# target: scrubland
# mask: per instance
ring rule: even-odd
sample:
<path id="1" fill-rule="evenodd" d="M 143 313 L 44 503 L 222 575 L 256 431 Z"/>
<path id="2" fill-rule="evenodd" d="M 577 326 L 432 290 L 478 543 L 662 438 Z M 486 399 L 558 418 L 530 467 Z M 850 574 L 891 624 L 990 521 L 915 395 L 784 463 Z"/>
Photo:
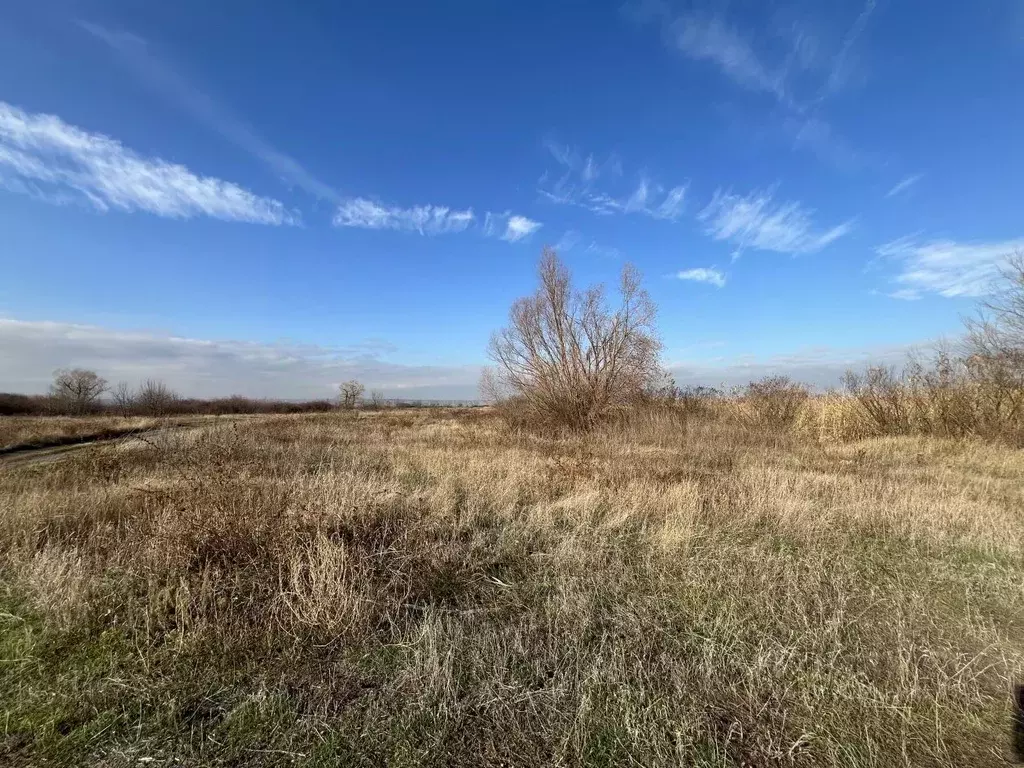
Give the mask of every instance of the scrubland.
<path id="1" fill-rule="evenodd" d="M 487 410 L 273 416 L 158 434 L 128 443 L 89 447 L 54 465 L 0 467 L 0 763 L 7 765 L 353 765 L 995 766 L 1009 763 L 1010 684 L 1024 676 L 1024 453 L 995 444 L 930 437 L 835 435 L 805 411 L 792 429 L 768 428 L 729 405 L 690 414 L 671 407 L 624 411 L 587 433 L 546 436 L 508 428 Z"/>

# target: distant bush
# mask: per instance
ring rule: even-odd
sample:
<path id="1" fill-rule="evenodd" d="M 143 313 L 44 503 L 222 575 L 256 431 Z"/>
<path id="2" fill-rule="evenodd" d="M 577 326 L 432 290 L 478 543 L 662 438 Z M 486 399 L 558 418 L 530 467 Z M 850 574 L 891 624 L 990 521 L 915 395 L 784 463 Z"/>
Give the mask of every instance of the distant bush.
<path id="1" fill-rule="evenodd" d="M 794 424 L 802 408 L 809 396 L 809 390 L 805 385 L 797 383 L 784 376 L 769 376 L 758 381 L 752 382 L 746 387 L 743 397 L 749 417 L 756 425 L 775 430 L 787 429 Z"/>
<path id="2" fill-rule="evenodd" d="M 713 403 L 722 398 L 724 393 L 720 390 L 712 387 L 700 386 L 689 386 L 676 389 L 675 401 L 681 411 L 687 415 L 706 415 L 711 412 Z"/>

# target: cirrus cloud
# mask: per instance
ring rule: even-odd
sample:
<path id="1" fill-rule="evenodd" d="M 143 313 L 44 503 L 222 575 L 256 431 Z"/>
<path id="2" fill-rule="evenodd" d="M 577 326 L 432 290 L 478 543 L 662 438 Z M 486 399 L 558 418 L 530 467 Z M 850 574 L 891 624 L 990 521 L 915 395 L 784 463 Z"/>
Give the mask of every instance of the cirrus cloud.
<path id="1" fill-rule="evenodd" d="M 142 211 L 169 218 L 187 218 L 203 216 L 224 220 L 279 225 L 300 223 L 300 217 L 277 200 L 259 196 L 236 184 L 216 178 L 199 176 L 182 165 L 141 156 L 108 136 L 89 132 L 68 124 L 55 115 L 30 113 L 0 101 L 0 187 L 55 203 L 81 202 L 100 210 Z"/>
<path id="2" fill-rule="evenodd" d="M 920 298 L 922 294 L 935 294 L 946 298 L 982 296 L 990 292 L 994 282 L 1010 256 L 1016 252 L 1024 252 L 1024 238 L 991 242 L 959 242 L 948 240 L 919 241 L 915 236 L 905 236 L 876 247 L 877 256 L 899 263 L 900 270 L 893 280 L 901 287 L 889 296 L 895 298 L 909 300 Z"/>
<path id="3" fill-rule="evenodd" d="M 334 226 L 373 229 L 388 229 L 414 231 L 422 235 L 434 235 L 464 231 L 472 224 L 475 218 L 472 209 L 454 210 L 444 206 L 430 205 L 421 205 L 408 208 L 382 204 L 369 199 L 360 197 L 346 200 L 339 205 L 333 220 Z"/>
<path id="4" fill-rule="evenodd" d="M 812 220 L 813 211 L 804 208 L 798 201 L 775 203 L 773 190 L 753 192 L 743 197 L 721 189 L 715 192 L 712 200 L 697 217 L 705 223 L 705 232 L 715 240 L 729 241 L 737 247 L 736 255 L 747 248 L 791 254 L 810 253 L 818 251 L 851 231 L 853 226 L 852 219 L 828 229 L 817 229 Z"/>

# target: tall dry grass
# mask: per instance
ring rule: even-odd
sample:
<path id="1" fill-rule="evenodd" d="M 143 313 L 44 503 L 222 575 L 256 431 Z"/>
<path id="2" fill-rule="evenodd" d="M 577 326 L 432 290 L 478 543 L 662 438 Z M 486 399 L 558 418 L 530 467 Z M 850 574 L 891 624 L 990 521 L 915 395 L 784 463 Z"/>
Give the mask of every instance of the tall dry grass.
<path id="1" fill-rule="evenodd" d="M 100 438 L 135 430 L 143 431 L 174 423 L 173 421 L 146 417 L 98 416 L 1 416 L 0 421 L 0 450 L 57 444 L 63 441 L 81 438 Z"/>
<path id="2" fill-rule="evenodd" d="M 486 412 L 353 413 L 264 419 L 162 435 L 134 444 L 87 451 L 57 465 L 0 470 L 0 697 L 6 709 L 0 759 L 10 764 L 135 765 L 141 758 L 177 765 L 406 765 L 1005 766 L 1009 739 L 1010 683 L 1024 674 L 1024 455 L 998 445 L 908 436 L 827 444 L 727 413 L 693 416 L 668 407 L 621 412 L 586 435 L 546 436 L 508 429 Z"/>

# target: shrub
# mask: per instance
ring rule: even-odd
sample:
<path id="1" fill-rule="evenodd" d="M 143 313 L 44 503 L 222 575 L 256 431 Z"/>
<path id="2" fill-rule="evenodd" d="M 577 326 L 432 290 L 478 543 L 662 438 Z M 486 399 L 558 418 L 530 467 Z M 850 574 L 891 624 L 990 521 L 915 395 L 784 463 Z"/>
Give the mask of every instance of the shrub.
<path id="1" fill-rule="evenodd" d="M 614 311 L 608 307 L 603 288 L 596 285 L 581 293 L 572 290 L 570 274 L 552 249 L 545 249 L 539 268 L 539 286 L 534 295 L 517 300 L 510 309 L 509 326 L 493 334 L 488 353 L 496 367 L 486 370 L 480 387 L 487 399 L 504 404 L 502 414 L 513 415 L 517 422 L 543 428 L 588 429 L 617 405 L 634 403 L 649 394 L 663 378 L 657 359 L 661 347 L 654 328 L 656 310 L 646 291 L 642 289 L 638 272 L 628 264 L 621 273 L 619 306 Z"/>
<path id="2" fill-rule="evenodd" d="M 745 388 L 744 397 L 750 417 L 756 424 L 775 430 L 788 428 L 794 423 L 809 395 L 806 385 L 799 384 L 784 376 L 770 376 L 751 383 Z"/>

